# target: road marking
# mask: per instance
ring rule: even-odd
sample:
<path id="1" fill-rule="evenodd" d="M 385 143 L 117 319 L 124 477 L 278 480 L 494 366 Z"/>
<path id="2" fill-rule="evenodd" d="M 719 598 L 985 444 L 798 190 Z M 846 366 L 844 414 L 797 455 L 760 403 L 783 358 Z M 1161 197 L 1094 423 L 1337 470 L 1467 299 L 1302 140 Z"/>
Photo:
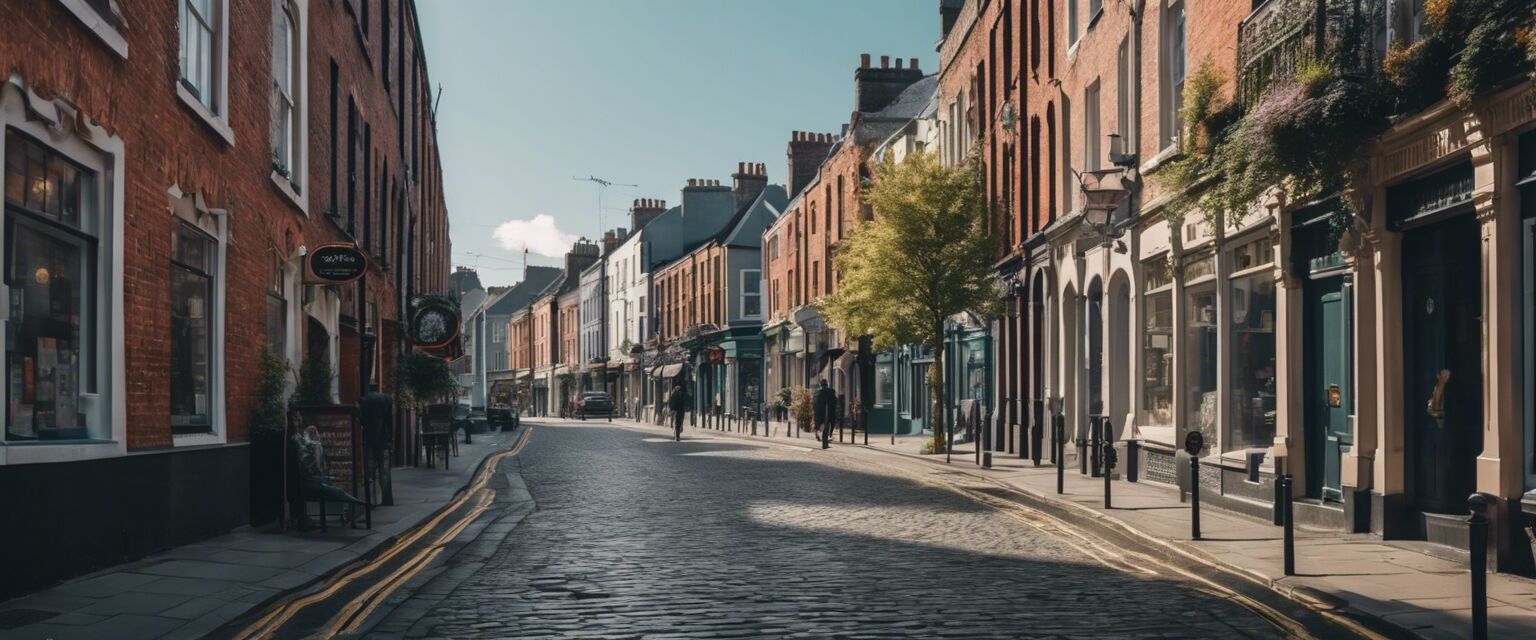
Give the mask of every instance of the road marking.
<path id="1" fill-rule="evenodd" d="M 530 439 L 534 426 L 528 425 L 513 448 L 489 456 L 482 464 L 469 486 L 431 519 L 415 527 L 403 538 L 379 556 L 367 562 L 342 571 L 322 590 L 300 597 L 289 599 L 234 636 L 236 640 L 268 637 L 305 608 L 333 596 L 344 587 L 377 570 L 403 551 L 423 538 L 450 514 L 468 501 L 472 495 L 482 500 L 481 491 L 493 475 L 500 461 L 521 451 Z M 454 523 L 455 535 L 485 509 L 478 505 L 467 518 Z M 442 547 L 436 543 L 410 560 L 407 565 L 415 564 L 431 549 L 433 558 Z M 359 598 L 355 598 L 346 606 L 353 609 Z M 366 593 L 377 592 L 379 585 L 375 585 Z M 397 583 L 385 596 L 398 587 Z M 390 577 L 399 575 L 399 570 Z M 333 625 L 339 616 L 332 619 Z"/>

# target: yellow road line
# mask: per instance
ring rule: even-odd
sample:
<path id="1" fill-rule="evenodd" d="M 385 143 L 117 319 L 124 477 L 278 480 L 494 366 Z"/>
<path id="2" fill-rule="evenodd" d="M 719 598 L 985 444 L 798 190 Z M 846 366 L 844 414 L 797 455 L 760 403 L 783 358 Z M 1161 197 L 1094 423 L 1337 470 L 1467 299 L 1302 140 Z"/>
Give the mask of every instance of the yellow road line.
<path id="1" fill-rule="evenodd" d="M 482 466 L 467 489 L 425 523 L 418 525 L 407 535 L 379 556 L 364 564 L 346 570 L 332 579 L 325 589 L 285 602 L 234 636 L 238 640 L 265 637 L 274 632 L 304 608 L 334 595 L 341 589 L 360 578 L 373 572 L 430 532 L 452 512 L 465 503 L 471 495 L 477 493 L 488 481 L 500 460 L 518 452 L 525 446 L 531 435 L 533 427 L 529 425 L 513 448 L 493 455 Z"/>

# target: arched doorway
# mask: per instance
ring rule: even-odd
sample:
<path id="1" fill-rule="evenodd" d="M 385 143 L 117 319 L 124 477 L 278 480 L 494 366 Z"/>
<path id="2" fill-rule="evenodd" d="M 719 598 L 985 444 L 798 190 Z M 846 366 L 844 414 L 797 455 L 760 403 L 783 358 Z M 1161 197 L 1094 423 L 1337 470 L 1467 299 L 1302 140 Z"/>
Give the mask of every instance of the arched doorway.
<path id="1" fill-rule="evenodd" d="M 1107 415 L 1115 427 L 1114 433 L 1117 440 L 1129 437 L 1132 380 L 1137 371 L 1136 360 L 1131 351 L 1131 337 L 1132 319 L 1129 280 L 1124 271 L 1119 271 L 1111 279 L 1108 309 L 1109 319 L 1107 330 L 1109 373 L 1107 393 Z"/>

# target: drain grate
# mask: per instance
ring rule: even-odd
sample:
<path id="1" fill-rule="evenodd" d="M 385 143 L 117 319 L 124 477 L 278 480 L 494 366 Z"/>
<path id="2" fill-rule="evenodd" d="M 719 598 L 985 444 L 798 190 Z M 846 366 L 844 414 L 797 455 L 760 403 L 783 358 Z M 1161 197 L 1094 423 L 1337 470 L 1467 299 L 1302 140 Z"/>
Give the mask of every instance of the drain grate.
<path id="1" fill-rule="evenodd" d="M 60 613 L 33 609 L 18 608 L 14 609 L 0 610 L 0 629 L 11 630 L 45 621 L 59 615 Z"/>

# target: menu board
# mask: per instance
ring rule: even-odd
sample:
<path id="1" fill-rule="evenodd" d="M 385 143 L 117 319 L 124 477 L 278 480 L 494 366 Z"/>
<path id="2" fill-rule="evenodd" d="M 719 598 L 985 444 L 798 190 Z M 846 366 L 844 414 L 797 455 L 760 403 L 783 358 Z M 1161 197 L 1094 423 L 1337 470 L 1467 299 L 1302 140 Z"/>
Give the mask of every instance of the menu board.
<path id="1" fill-rule="evenodd" d="M 327 480 L 335 486 L 355 493 L 360 481 L 359 467 L 362 451 L 361 439 L 356 428 L 355 408 L 343 405 L 331 407 L 307 407 L 300 409 L 304 426 L 314 425 L 317 429 L 324 448 Z"/>

